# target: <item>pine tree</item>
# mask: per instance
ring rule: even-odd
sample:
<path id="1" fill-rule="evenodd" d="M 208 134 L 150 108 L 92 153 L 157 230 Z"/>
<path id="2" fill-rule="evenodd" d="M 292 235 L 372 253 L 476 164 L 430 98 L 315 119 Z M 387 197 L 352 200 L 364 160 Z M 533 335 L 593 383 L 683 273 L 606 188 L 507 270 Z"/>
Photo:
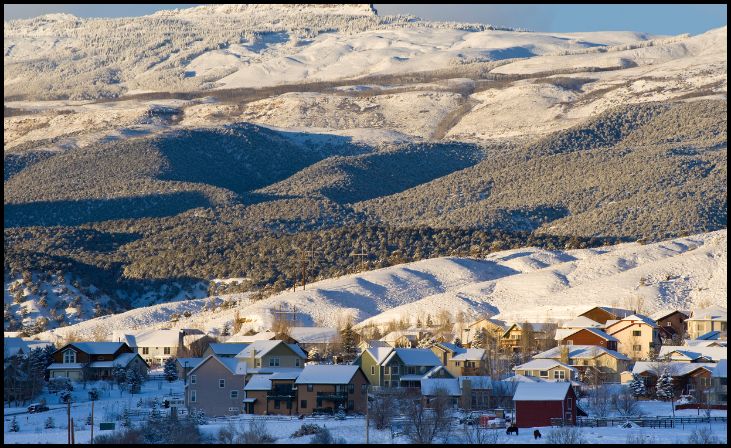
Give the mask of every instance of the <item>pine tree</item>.
<path id="1" fill-rule="evenodd" d="M 121 389 L 126 382 L 127 374 L 127 369 L 118 364 L 113 367 L 112 372 L 112 376 Z"/>
<path id="2" fill-rule="evenodd" d="M 12 432 L 19 432 L 20 430 L 20 429 L 15 417 L 14 415 L 10 425 L 9 431 Z"/>
<path id="3" fill-rule="evenodd" d="M 355 333 L 352 328 L 352 325 L 349 321 L 341 332 L 342 349 L 343 353 L 343 359 L 347 362 L 351 362 L 355 357 L 357 349 L 355 341 Z"/>
<path id="4" fill-rule="evenodd" d="M 130 428 L 131 426 L 130 411 L 127 407 L 123 410 L 122 417 L 121 426 L 126 428 Z"/>
<path id="5" fill-rule="evenodd" d="M 633 396 L 637 397 L 641 397 L 646 395 L 647 393 L 645 384 L 642 378 L 639 374 L 633 374 L 631 382 L 630 381 L 629 386 L 632 392 Z"/>
<path id="6" fill-rule="evenodd" d="M 426 325 L 427 328 L 431 328 L 433 326 L 433 322 L 430 314 L 427 314 Z"/>
<path id="7" fill-rule="evenodd" d="M 672 377 L 667 369 L 665 369 L 657 381 L 656 388 L 656 394 L 658 399 L 663 400 L 671 400 L 674 396 L 674 389 Z"/>
<path id="8" fill-rule="evenodd" d="M 317 346 L 312 345 L 314 346 L 309 350 L 308 355 L 309 360 L 314 361 L 316 362 L 320 360 L 320 354 Z"/>
<path id="9" fill-rule="evenodd" d="M 45 421 L 44 424 L 44 428 L 47 429 L 51 429 L 55 428 L 55 423 L 54 418 L 49 416 Z"/>
<path id="10" fill-rule="evenodd" d="M 462 343 L 460 338 L 458 337 L 453 341 L 454 345 L 461 348 L 462 347 Z"/>
<path id="11" fill-rule="evenodd" d="M 176 365 L 176 362 L 175 358 L 168 358 L 164 364 L 164 373 L 165 379 L 169 382 L 176 381 L 178 378 L 178 373 Z"/>
<path id="12" fill-rule="evenodd" d="M 337 412 L 335 413 L 334 418 L 337 420 L 344 420 L 346 417 L 344 406 L 341 404 L 338 408 Z"/>
<path id="13" fill-rule="evenodd" d="M 97 401 L 99 398 L 99 393 L 98 389 L 94 388 L 93 388 L 89 391 L 88 392 L 89 400 L 92 401 Z"/>
<path id="14" fill-rule="evenodd" d="M 486 349 L 488 344 L 488 336 L 486 328 L 481 328 L 477 333 L 471 343 L 471 347 L 481 349 Z"/>
<path id="15" fill-rule="evenodd" d="M 141 379 L 139 373 L 134 369 L 128 369 L 126 377 L 126 384 L 127 390 L 130 394 L 139 393 L 141 386 Z"/>
<path id="16" fill-rule="evenodd" d="M 221 332 L 221 336 L 229 336 L 231 335 L 230 330 L 230 324 L 227 322 L 225 322 L 222 328 Z"/>

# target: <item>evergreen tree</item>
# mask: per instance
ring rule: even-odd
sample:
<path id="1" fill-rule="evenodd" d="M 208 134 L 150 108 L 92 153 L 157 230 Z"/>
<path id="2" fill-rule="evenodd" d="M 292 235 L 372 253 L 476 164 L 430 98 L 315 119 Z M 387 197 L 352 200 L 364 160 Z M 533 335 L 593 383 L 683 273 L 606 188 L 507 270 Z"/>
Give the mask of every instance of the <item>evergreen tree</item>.
<path id="1" fill-rule="evenodd" d="M 317 362 L 320 360 L 320 354 L 317 346 L 312 345 L 314 346 L 309 350 L 308 355 L 309 360 Z"/>
<path id="2" fill-rule="evenodd" d="M 672 377 L 668 369 L 664 369 L 663 373 L 660 376 L 657 381 L 656 388 L 656 394 L 658 399 L 663 400 L 671 400 L 674 396 L 674 389 Z"/>
<path id="3" fill-rule="evenodd" d="M 168 358 L 164 364 L 164 373 L 165 379 L 169 382 L 176 381 L 178 378 L 178 373 L 176 365 L 176 362 L 175 358 Z"/>
<path id="4" fill-rule="evenodd" d="M 59 393 L 60 402 L 66 404 L 72 401 L 72 393 L 66 390 L 64 390 Z"/>
<path id="5" fill-rule="evenodd" d="M 92 401 L 97 401 L 99 398 L 99 394 L 100 396 L 98 389 L 94 388 L 93 388 L 89 391 L 88 392 L 89 400 Z"/>
<path id="6" fill-rule="evenodd" d="M 227 322 L 225 322 L 222 328 L 221 332 L 221 336 L 229 336 L 231 335 L 230 331 L 230 324 Z"/>
<path id="7" fill-rule="evenodd" d="M 123 410 L 122 417 L 121 426 L 126 428 L 130 428 L 131 426 L 130 411 L 127 407 Z"/>
<path id="8" fill-rule="evenodd" d="M 430 314 L 427 314 L 426 323 L 426 327 L 431 328 L 433 326 L 433 322 Z"/>
<path id="9" fill-rule="evenodd" d="M 335 412 L 334 418 L 337 420 L 344 420 L 346 417 L 344 406 L 341 404 L 341 406 L 340 404 L 336 413 Z"/>
<path id="10" fill-rule="evenodd" d="M 126 377 L 126 386 L 127 390 L 130 394 L 139 393 L 141 386 L 141 378 L 138 372 L 134 369 L 128 369 Z"/>
<path id="11" fill-rule="evenodd" d="M 352 328 L 352 325 L 349 321 L 341 332 L 341 336 L 343 356 L 344 361 L 349 363 L 355 358 L 357 349 L 356 342 L 355 343 L 356 337 L 355 333 Z"/>
<path id="12" fill-rule="evenodd" d="M 55 423 L 54 418 L 49 416 L 45 421 L 44 424 L 44 428 L 47 429 L 51 429 L 55 428 Z"/>
<path id="13" fill-rule="evenodd" d="M 117 364 L 112 368 L 112 376 L 121 389 L 122 385 L 126 383 L 127 375 L 127 369 Z"/>
<path id="14" fill-rule="evenodd" d="M 486 349 L 488 345 L 488 336 L 486 328 L 481 328 L 474 337 L 471 344 L 471 347 L 481 349 Z"/>
<path id="15" fill-rule="evenodd" d="M 12 432 L 19 432 L 20 430 L 20 429 L 15 417 L 14 415 L 10 425 L 9 431 Z"/>
<path id="16" fill-rule="evenodd" d="M 629 386 L 632 392 L 633 396 L 637 397 L 641 397 L 646 395 L 647 393 L 645 384 L 642 378 L 639 374 L 633 374 L 631 382 L 630 381 Z"/>
<path id="17" fill-rule="evenodd" d="M 462 343 L 460 338 L 458 337 L 456 337 L 453 343 L 454 343 L 454 345 L 461 348 L 462 347 Z"/>

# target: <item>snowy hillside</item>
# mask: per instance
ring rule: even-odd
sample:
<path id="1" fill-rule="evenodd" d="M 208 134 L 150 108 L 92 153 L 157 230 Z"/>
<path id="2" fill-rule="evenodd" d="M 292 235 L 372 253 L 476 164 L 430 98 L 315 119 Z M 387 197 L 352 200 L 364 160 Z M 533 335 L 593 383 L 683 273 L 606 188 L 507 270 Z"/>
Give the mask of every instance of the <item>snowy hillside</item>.
<path id="1" fill-rule="evenodd" d="M 250 319 L 241 330 L 269 328 L 272 310 L 284 306 L 295 307 L 302 325 L 337 326 L 349 314 L 362 325 L 406 318 L 411 320 L 444 310 L 454 313 L 464 311 L 474 316 L 483 312 L 490 312 L 505 320 L 525 320 L 564 319 L 572 317 L 591 306 L 601 305 L 634 308 L 649 313 L 673 307 L 685 309 L 713 304 L 725 304 L 727 293 L 727 231 L 723 230 L 652 244 L 631 243 L 592 249 L 550 251 L 528 248 L 497 252 L 481 260 L 451 257 L 431 259 L 312 283 L 304 290 L 283 292 L 260 301 L 253 302 L 247 293 L 165 304 L 92 320 L 39 335 L 41 339 L 61 336 L 70 331 L 87 337 L 112 328 L 199 327 L 215 333 L 238 312 L 240 317 Z M 176 313 L 177 321 L 171 324 L 170 315 Z M 227 301 L 231 302 L 230 307 L 220 305 Z M 185 318 L 185 310 L 192 314 Z"/>

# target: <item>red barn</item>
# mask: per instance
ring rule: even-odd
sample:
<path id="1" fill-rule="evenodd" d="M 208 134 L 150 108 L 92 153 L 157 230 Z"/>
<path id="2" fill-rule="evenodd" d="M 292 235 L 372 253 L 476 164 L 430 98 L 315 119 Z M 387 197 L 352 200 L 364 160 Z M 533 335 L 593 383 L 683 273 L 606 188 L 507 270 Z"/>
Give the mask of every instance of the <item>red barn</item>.
<path id="1" fill-rule="evenodd" d="M 528 383 L 518 383 L 513 399 L 515 406 L 515 423 L 517 427 L 522 428 L 551 426 L 550 418 L 562 418 L 572 424 L 576 423 L 577 410 L 575 393 L 569 382 L 548 382 Z"/>

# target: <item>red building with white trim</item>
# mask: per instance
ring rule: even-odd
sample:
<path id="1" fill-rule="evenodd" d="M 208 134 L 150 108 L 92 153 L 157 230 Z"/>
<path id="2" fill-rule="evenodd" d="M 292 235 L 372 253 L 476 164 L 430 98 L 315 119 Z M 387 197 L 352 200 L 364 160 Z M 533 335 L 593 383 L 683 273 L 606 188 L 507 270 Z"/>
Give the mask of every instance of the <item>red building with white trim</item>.
<path id="1" fill-rule="evenodd" d="M 518 383 L 513 399 L 515 406 L 515 425 L 520 428 L 551 426 L 551 418 L 563 418 L 567 423 L 575 424 L 578 410 L 576 395 L 570 382 L 546 382 L 528 383 Z"/>

